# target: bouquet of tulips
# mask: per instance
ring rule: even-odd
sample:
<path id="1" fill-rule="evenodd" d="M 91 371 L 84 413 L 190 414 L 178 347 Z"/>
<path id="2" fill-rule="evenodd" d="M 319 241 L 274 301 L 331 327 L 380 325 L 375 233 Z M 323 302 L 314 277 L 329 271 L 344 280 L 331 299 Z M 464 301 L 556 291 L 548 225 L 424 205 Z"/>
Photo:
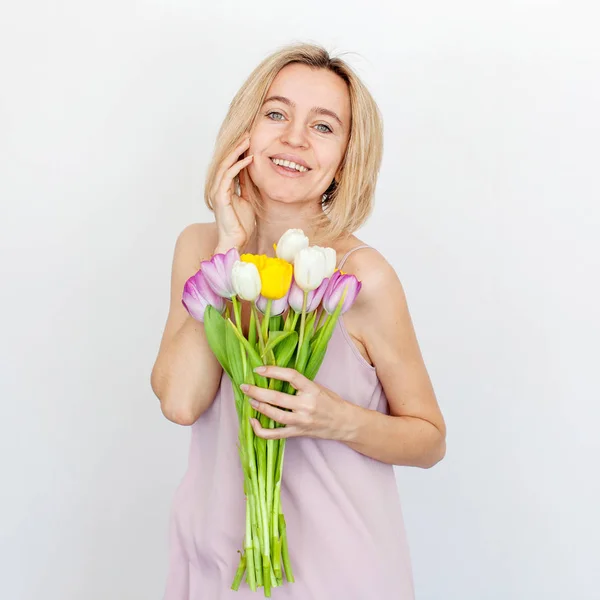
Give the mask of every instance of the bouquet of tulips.
<path id="1" fill-rule="evenodd" d="M 274 246 L 277 258 L 264 255 L 240 254 L 235 248 L 201 263 L 200 270 L 185 283 L 182 301 L 191 316 L 203 322 L 209 345 L 232 383 L 239 423 L 239 454 L 244 476 L 244 491 L 246 498 L 246 519 L 244 549 L 231 588 L 237 591 L 245 573 L 247 584 L 254 591 L 263 585 L 265 597 L 270 597 L 270 590 L 283 584 L 282 566 L 287 582 L 294 582 L 280 492 L 286 439 L 264 439 L 255 435 L 249 418 L 257 418 L 265 429 L 283 426 L 254 410 L 239 386 L 245 383 L 294 394 L 295 390 L 289 383 L 260 376 L 253 370 L 265 364 L 294 368 L 312 381 L 319 369 L 338 318 L 352 305 L 362 285 L 355 277 L 336 270 L 336 253 L 333 249 L 309 245 L 309 240 L 300 229 L 289 229 Z M 250 321 L 247 336 L 242 329 L 241 302 L 250 302 Z"/>

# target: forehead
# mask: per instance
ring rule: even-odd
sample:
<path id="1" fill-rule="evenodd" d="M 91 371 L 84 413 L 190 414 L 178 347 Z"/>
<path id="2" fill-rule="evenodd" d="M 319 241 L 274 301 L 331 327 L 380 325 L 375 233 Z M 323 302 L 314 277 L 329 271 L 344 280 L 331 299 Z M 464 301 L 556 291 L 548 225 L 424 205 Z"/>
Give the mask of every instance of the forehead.
<path id="1" fill-rule="evenodd" d="M 351 115 L 350 100 L 347 84 L 341 77 L 326 69 L 314 69 L 302 64 L 290 64 L 280 70 L 268 90 L 267 97 L 275 95 L 286 97 L 294 102 L 300 108 L 308 109 L 317 106 L 331 110 L 337 113 L 345 124 L 349 124 Z"/>

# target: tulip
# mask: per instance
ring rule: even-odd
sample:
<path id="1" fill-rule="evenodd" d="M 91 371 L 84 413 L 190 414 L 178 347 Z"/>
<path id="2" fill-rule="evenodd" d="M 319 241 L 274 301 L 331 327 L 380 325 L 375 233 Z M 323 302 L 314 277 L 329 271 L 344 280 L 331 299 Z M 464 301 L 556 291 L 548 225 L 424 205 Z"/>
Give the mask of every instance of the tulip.
<path id="1" fill-rule="evenodd" d="M 259 272 L 255 264 L 241 261 L 236 261 L 232 268 L 231 278 L 233 287 L 237 296 L 243 300 L 252 302 L 256 300 L 260 293 L 261 289 L 261 280 Z"/>
<path id="2" fill-rule="evenodd" d="M 259 272 L 261 280 L 261 294 L 268 299 L 274 300 L 278 300 L 286 296 L 289 290 L 293 274 L 293 266 L 288 262 L 279 258 L 273 258 L 262 255 L 242 254 L 241 259 L 242 261 L 255 264 Z"/>
<path id="3" fill-rule="evenodd" d="M 224 254 L 215 254 L 210 260 L 202 261 L 200 266 L 204 273 L 206 280 L 215 293 L 224 298 L 231 299 L 236 293 L 232 283 L 231 276 L 233 266 L 236 261 L 240 260 L 240 256 L 238 250 L 234 247 Z"/>
<path id="4" fill-rule="evenodd" d="M 272 300 L 271 308 L 270 312 L 270 316 L 277 316 L 283 314 L 288 307 L 289 290 L 288 293 L 282 298 L 276 300 Z M 262 295 L 259 295 L 256 301 L 256 305 L 262 314 L 265 314 L 268 301 L 268 298 Z"/>
<path id="5" fill-rule="evenodd" d="M 318 288 L 326 277 L 329 266 L 329 260 L 327 254 L 319 246 L 312 246 L 300 250 L 296 255 L 294 263 L 294 279 L 302 291 L 310 292 Z"/>
<path id="6" fill-rule="evenodd" d="M 306 313 L 310 313 L 317 309 L 329 284 L 329 278 L 325 278 L 322 282 L 320 286 L 314 290 L 307 293 L 306 310 L 305 308 Z M 289 296 L 289 305 L 295 312 L 299 313 L 302 311 L 304 296 L 304 292 L 294 280 L 290 289 Z"/>
<path id="7" fill-rule="evenodd" d="M 325 311 L 329 314 L 333 313 L 343 296 L 345 289 L 346 291 L 341 311 L 341 314 L 345 313 L 353 304 L 363 284 L 353 275 L 344 274 L 340 271 L 336 270 L 330 279 L 327 289 L 324 295 L 322 304 Z"/>
<path id="8" fill-rule="evenodd" d="M 288 229 L 281 237 L 275 247 L 277 257 L 287 261 L 288 263 L 293 263 L 296 255 L 301 249 L 308 247 L 309 243 L 309 239 L 308 238 L 301 229 Z"/>
<path id="9" fill-rule="evenodd" d="M 265 267 L 267 256 L 263 254 L 264 255 L 258 255 L 246 253 L 241 255 L 241 261 L 250 263 L 255 264 L 260 273 L 261 269 Z"/>
<path id="10" fill-rule="evenodd" d="M 316 246 L 314 247 L 319 248 L 324 252 L 326 259 L 326 264 L 325 277 L 330 278 L 334 272 L 336 268 L 337 260 L 337 255 L 335 249 L 328 247 L 324 247 Z"/>
<path id="11" fill-rule="evenodd" d="M 214 291 L 208 283 L 204 272 L 200 269 L 196 274 L 188 279 L 185 284 L 182 296 L 182 303 L 191 316 L 198 321 L 203 322 L 204 313 L 208 305 L 211 305 L 221 313 L 225 310 L 225 302 L 223 298 L 214 292 Z"/>

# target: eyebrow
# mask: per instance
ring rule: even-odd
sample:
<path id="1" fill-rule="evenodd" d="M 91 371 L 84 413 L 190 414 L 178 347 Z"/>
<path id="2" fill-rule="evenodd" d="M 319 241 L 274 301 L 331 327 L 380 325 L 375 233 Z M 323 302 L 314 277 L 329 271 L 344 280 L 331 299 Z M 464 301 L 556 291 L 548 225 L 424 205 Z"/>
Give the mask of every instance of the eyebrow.
<path id="1" fill-rule="evenodd" d="M 328 116 L 332 118 L 337 121 L 342 128 L 344 127 L 343 123 L 336 113 L 328 109 L 321 107 L 316 106 L 311 109 L 311 112 L 322 115 Z M 276 101 L 281 102 L 293 108 L 296 108 L 296 104 L 292 101 L 286 97 L 282 96 L 271 96 L 264 101 L 263 105 L 269 102 Z"/>

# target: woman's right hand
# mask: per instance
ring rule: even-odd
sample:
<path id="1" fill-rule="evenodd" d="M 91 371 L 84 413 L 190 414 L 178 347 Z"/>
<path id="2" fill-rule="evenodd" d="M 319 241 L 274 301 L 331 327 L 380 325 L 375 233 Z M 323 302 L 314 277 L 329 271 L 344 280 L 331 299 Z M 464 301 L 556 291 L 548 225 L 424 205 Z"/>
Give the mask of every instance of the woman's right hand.
<path id="1" fill-rule="evenodd" d="M 255 212 L 249 200 L 243 196 L 249 194 L 248 176 L 247 172 L 241 173 L 253 160 L 253 154 L 239 161 L 239 156 L 249 148 L 250 136 L 247 132 L 242 140 L 224 160 L 219 168 L 210 197 L 214 210 L 218 233 L 218 241 L 216 252 L 225 252 L 234 246 L 240 250 L 245 246 L 254 230 L 255 226 Z M 235 177 L 240 174 L 241 195 L 237 196 L 234 183 Z"/>

